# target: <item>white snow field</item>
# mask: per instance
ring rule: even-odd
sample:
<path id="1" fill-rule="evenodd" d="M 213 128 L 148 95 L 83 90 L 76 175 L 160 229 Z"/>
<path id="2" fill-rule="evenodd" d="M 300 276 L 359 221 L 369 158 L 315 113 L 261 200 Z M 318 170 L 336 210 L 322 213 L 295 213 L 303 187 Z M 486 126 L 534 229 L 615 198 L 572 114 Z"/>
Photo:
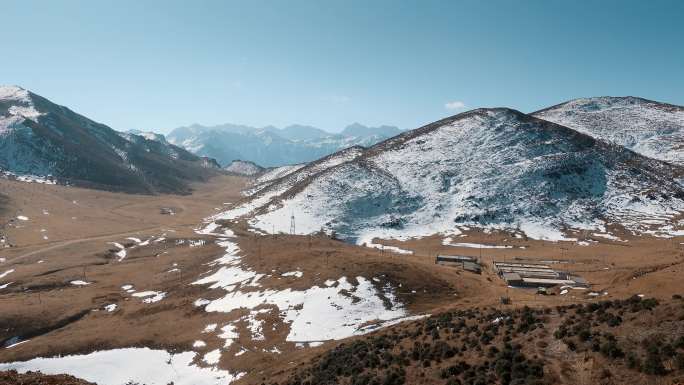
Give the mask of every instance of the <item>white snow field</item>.
<path id="1" fill-rule="evenodd" d="M 213 263 L 214 269 L 192 284 L 197 285 L 206 285 L 210 288 L 225 290 L 226 294 L 218 299 L 210 300 L 201 298 L 195 301 L 195 306 L 202 306 L 208 312 L 221 312 L 228 313 L 238 310 L 248 311 L 247 315 L 235 322 L 246 321 L 253 340 L 263 339 L 261 320 L 258 314 L 267 313 L 277 314 L 291 328 L 285 340 L 300 342 L 321 341 L 344 338 L 367 332 L 362 326 L 370 322 L 394 322 L 407 316 L 407 312 L 393 293 L 393 288 L 387 285 L 379 291 L 369 279 L 359 276 L 352 281 L 345 277 L 327 282 L 325 287 L 313 286 L 305 290 L 295 290 L 288 288 L 283 290 L 263 289 L 259 281 L 265 276 L 242 266 L 239 247 L 236 243 L 222 237 L 217 243 L 226 249 L 226 254 Z M 220 337 L 226 340 L 226 348 L 238 337 L 233 324 L 222 326 Z M 282 275 L 291 278 L 301 278 L 301 272 L 293 271 Z M 217 325 L 207 325 L 206 331 L 213 332 Z M 386 303 L 392 304 L 388 309 Z"/>
<path id="2" fill-rule="evenodd" d="M 514 246 L 506 245 L 492 245 L 475 243 L 459 242 L 453 242 L 453 239 L 451 237 L 443 238 L 442 244 L 446 246 L 459 247 L 469 248 L 486 249 L 510 249 Z"/>
<path id="3" fill-rule="evenodd" d="M 143 298 L 143 303 L 154 303 L 160 301 L 166 297 L 166 293 L 164 292 L 152 291 L 141 291 L 143 292 L 138 292 L 132 293 L 133 298 L 134 297 Z"/>
<path id="4" fill-rule="evenodd" d="M 239 378 L 241 374 L 232 374 L 228 371 L 220 370 L 213 367 L 201 367 L 193 364 L 196 352 L 185 352 L 173 354 L 163 350 L 157 350 L 146 348 L 125 348 L 102 351 L 98 351 L 83 355 L 74 355 L 46 358 L 37 358 L 23 362 L 0 363 L 0 370 L 16 370 L 20 372 L 33 371 L 40 371 L 45 374 L 69 374 L 102 385 L 123 385 L 129 382 L 151 385 L 166 385 L 170 383 L 177 385 L 225 385 Z"/>

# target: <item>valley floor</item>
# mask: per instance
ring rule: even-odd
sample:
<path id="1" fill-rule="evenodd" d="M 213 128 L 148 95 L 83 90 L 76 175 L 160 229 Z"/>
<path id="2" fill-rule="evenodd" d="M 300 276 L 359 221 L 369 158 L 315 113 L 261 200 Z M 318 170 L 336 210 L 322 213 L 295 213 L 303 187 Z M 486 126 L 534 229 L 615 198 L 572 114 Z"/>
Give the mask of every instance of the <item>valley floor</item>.
<path id="1" fill-rule="evenodd" d="M 476 310 L 488 314 L 520 311 L 524 306 L 540 309 L 628 298 L 656 298 L 670 309 L 672 339 L 683 333 L 680 304 L 671 296 L 684 293 L 684 238 L 636 238 L 617 233 L 621 239 L 608 239 L 597 234 L 585 246 L 574 242 L 547 242 L 517 238 L 507 233 L 485 233 L 472 228 L 450 236 L 436 236 L 408 241 L 374 240 L 386 248 L 357 247 L 325 236 L 269 235 L 252 231 L 242 222 L 212 222 L 204 219 L 239 202 L 246 178 L 219 177 L 197 186 L 190 196 L 144 196 L 0 180 L 1 193 L 7 197 L 1 216 L 6 247 L 0 249 L 0 346 L 0 370 L 12 369 L 71 374 L 102 385 L 124 383 L 130 379 L 149 384 L 191 384 L 288 382 L 298 373 L 313 373 L 308 367 L 340 344 L 368 340 L 397 331 L 419 329 L 444 312 Z M 575 272 L 592 284 L 589 290 L 550 291 L 550 295 L 538 295 L 534 289 L 509 289 L 494 271 L 492 262 L 517 260 L 544 262 L 560 270 Z M 482 275 L 435 264 L 437 254 L 475 256 L 483 263 Z M 559 349 L 552 354 L 541 348 L 534 354 L 550 368 L 559 366 Z M 412 383 L 447 383 L 447 378 L 413 377 Z M 560 315 L 550 317 L 545 327 L 551 333 L 560 326 Z M 634 372 L 639 381 L 657 383 L 661 377 Z M 618 333 L 633 333 L 641 315 Z M 576 377 L 558 376 L 559 383 L 575 383 Z M 510 297 L 511 305 L 501 305 L 500 297 Z M 41 359 L 37 357 L 69 356 L 62 359 Z M 421 373 L 412 369 L 410 377 Z"/>

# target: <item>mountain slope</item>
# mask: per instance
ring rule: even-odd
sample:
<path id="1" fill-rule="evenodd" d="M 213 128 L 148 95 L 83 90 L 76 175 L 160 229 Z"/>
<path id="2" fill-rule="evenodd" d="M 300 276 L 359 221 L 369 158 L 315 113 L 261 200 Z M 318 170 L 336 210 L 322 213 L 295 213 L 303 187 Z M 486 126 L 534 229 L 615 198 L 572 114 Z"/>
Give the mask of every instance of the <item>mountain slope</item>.
<path id="1" fill-rule="evenodd" d="M 598 97 L 594 98 L 577 99 L 541 110 L 531 115 L 569 127 L 597 138 L 613 142 L 646 156 L 684 166 L 684 107 L 662 103 L 634 97 Z"/>
<path id="2" fill-rule="evenodd" d="M 402 132 L 398 128 L 389 126 L 371 127 L 355 124 L 348 127 L 340 134 L 332 134 L 314 127 L 297 125 L 290 126 L 280 129 L 274 127 L 258 128 L 227 124 L 218 126 L 208 127 L 196 125 L 174 129 L 167 137 L 170 142 L 183 147 L 196 154 L 216 158 L 221 164 L 226 165 L 237 159 L 248 161 L 267 167 L 276 167 L 313 161 L 345 148 L 356 146 L 369 146 Z"/>
<path id="3" fill-rule="evenodd" d="M 278 193 L 265 199 L 257 191 L 246 205 L 222 214 L 225 219 L 247 214 L 255 216 L 250 223 L 263 230 L 288 231 L 292 214 L 299 232 L 312 232 L 324 228 L 361 243 L 370 241 L 374 236 L 395 237 L 417 236 L 453 231 L 458 224 L 502 228 L 517 228 L 536 238 L 561 239 L 565 227 L 603 230 L 608 223 L 618 222 L 635 231 L 650 231 L 652 226 L 665 226 L 673 214 L 684 209 L 684 191 L 673 179 L 682 173 L 681 168 L 644 157 L 618 146 L 603 142 L 568 128 L 504 108 L 473 110 L 411 131 L 373 146 L 360 155 L 327 168 L 284 189 L 272 188 Z"/>
<path id="4" fill-rule="evenodd" d="M 233 160 L 228 166 L 224 167 L 224 170 L 229 173 L 238 175 L 247 176 L 254 176 L 262 173 L 266 170 L 264 168 L 252 162 L 237 160 Z"/>
<path id="5" fill-rule="evenodd" d="M 63 182 L 98 188 L 147 193 L 158 191 L 184 193 L 189 191 L 188 182 L 204 180 L 214 172 L 203 166 L 208 162 L 183 149 L 158 139 L 129 133 L 120 133 L 19 87 L 3 85 L 0 89 L 0 169 L 17 174 L 52 175 Z"/>
<path id="6" fill-rule="evenodd" d="M 315 127 L 302 125 L 292 125 L 279 129 L 272 126 L 271 131 L 282 137 L 289 140 L 302 140 L 323 139 L 331 135 L 325 131 Z"/>

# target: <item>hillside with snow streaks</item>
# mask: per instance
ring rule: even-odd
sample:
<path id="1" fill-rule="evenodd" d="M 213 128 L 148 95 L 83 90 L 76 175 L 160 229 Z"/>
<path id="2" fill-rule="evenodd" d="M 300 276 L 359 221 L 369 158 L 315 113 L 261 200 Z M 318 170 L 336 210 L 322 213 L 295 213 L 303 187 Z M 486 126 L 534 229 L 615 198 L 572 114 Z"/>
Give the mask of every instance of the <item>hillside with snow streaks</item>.
<path id="1" fill-rule="evenodd" d="M 340 164 L 354 160 L 362 154 L 365 149 L 357 146 L 348 148 L 314 162 L 305 165 L 287 166 L 283 166 L 261 176 L 253 187 L 245 191 L 247 198 L 243 203 L 239 204 L 233 209 L 223 212 L 209 220 L 232 219 L 252 213 L 254 210 L 267 205 L 274 199 L 287 192 L 301 183 L 327 170 Z"/>
<path id="2" fill-rule="evenodd" d="M 256 185 L 267 183 L 282 177 L 288 174 L 296 171 L 307 165 L 303 163 L 302 164 L 288 165 L 277 167 L 270 169 L 256 179 Z"/>
<path id="3" fill-rule="evenodd" d="M 263 183 L 257 185 L 248 191 L 249 195 L 260 194 L 267 191 L 284 191 L 309 178 L 323 171 L 340 164 L 346 162 L 353 160 L 360 156 L 365 151 L 363 147 L 355 146 L 340 151 L 316 161 L 307 164 L 302 167 L 283 174 L 276 178 L 270 179 Z"/>
<path id="4" fill-rule="evenodd" d="M 298 233 L 314 232 L 322 228 L 359 243 L 370 242 L 375 236 L 400 238 L 450 232 L 458 225 L 472 225 L 493 228 L 517 228 L 534 238 L 556 240 L 563 239 L 566 228 L 604 230 L 608 223 L 618 223 L 633 231 L 641 232 L 663 230 L 674 215 L 684 209 L 684 192 L 673 176 L 681 172 L 681 168 L 641 156 L 618 146 L 600 141 L 565 127 L 529 116 L 510 109 L 499 108 L 470 111 L 403 134 L 365 150 L 362 155 L 328 168 L 263 200 L 256 193 L 248 211 L 223 213 L 228 219 L 251 212 L 256 214 L 249 223 L 264 231 L 289 232 L 290 216 L 294 214 Z"/>
<path id="5" fill-rule="evenodd" d="M 652 101 L 634 97 L 598 97 L 577 99 L 541 110 L 531 115 L 569 127 L 592 136 L 618 144 L 646 156 L 684 166 L 684 107 Z"/>

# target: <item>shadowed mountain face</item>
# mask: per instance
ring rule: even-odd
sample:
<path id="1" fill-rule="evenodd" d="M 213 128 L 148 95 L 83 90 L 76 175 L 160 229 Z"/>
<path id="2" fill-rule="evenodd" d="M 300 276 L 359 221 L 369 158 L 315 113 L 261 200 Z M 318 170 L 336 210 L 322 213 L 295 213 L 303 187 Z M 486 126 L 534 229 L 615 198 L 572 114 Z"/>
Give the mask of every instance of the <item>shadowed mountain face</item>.
<path id="1" fill-rule="evenodd" d="M 97 123 L 62 106 L 57 105 L 44 98 L 18 87 L 4 85 L 0 90 L 0 169 L 17 174 L 50 175 L 62 182 L 97 188 L 143 193 L 161 192 L 182 193 L 190 192 L 188 182 L 204 180 L 217 171 L 206 165 L 211 163 L 181 148 L 147 134 L 120 133 L 103 124 Z"/>
<path id="2" fill-rule="evenodd" d="M 309 162 L 346 148 L 354 146 L 369 146 L 400 133 L 398 128 L 390 126 L 368 127 L 356 123 L 347 127 L 339 134 L 332 134 L 312 126 L 293 125 L 281 129 L 273 127 L 257 128 L 231 124 L 209 127 L 196 125 L 174 129 L 167 137 L 171 143 L 181 146 L 198 155 L 208 156 L 217 159 L 221 165 L 227 165 L 234 160 L 250 161 L 265 167 L 272 167 Z"/>
<path id="3" fill-rule="evenodd" d="M 569 127 L 600 139 L 612 142 L 625 147 L 646 156 L 684 166 L 684 107 L 667 104 L 634 97 L 597 97 L 591 98 L 577 99 L 541 110 L 531 115 Z"/>
<path id="4" fill-rule="evenodd" d="M 256 216 L 251 223 L 264 230 L 287 231 L 292 213 L 297 217 L 297 228 L 306 233 L 328 228 L 349 239 L 368 242 L 373 236 L 396 237 L 418 236 L 453 231 L 458 224 L 519 229 L 536 238 L 560 239 L 564 229 L 604 229 L 608 223 L 619 223 L 635 231 L 649 231 L 651 225 L 665 225 L 674 212 L 684 209 L 684 192 L 675 179 L 683 172 L 679 167 L 643 156 L 616 145 L 602 141 L 568 128 L 509 109 L 498 108 L 475 110 L 442 120 L 387 140 L 351 156 L 331 155 L 328 159 L 342 159 L 310 173 L 306 167 L 297 169 L 272 181 L 267 181 L 253 192 L 247 204 L 223 214 L 227 219 L 249 212 Z M 297 174 L 309 172 L 300 179 Z M 283 185 L 285 179 L 293 182 Z"/>

